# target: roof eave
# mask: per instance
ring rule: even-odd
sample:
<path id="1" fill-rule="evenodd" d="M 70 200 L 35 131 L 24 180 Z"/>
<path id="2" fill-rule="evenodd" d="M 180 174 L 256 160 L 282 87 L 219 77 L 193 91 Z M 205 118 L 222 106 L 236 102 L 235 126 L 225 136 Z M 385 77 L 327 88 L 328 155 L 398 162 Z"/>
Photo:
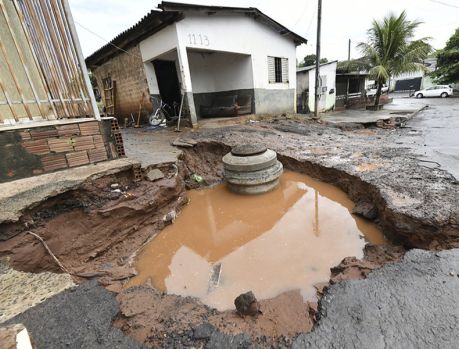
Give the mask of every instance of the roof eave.
<path id="1" fill-rule="evenodd" d="M 219 11 L 222 12 L 230 12 L 244 14 L 251 17 L 255 20 L 260 21 L 269 26 L 283 36 L 287 36 L 292 40 L 293 40 L 296 46 L 303 44 L 307 44 L 308 40 L 295 33 L 254 7 L 234 7 L 216 6 L 212 6 L 193 4 L 176 3 L 174 2 L 164 1 L 157 6 L 164 11 L 192 11 L 213 14 Z"/>

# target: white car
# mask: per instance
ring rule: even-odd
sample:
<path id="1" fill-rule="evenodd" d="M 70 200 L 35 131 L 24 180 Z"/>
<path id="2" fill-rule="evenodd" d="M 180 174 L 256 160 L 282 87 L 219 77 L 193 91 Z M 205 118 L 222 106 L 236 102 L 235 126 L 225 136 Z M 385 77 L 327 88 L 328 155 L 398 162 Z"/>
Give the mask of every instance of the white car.
<path id="1" fill-rule="evenodd" d="M 371 87 L 367 89 L 366 95 L 369 97 L 371 97 L 376 95 L 377 89 L 375 87 Z M 382 95 L 383 94 L 388 92 L 388 88 L 387 86 L 383 86 L 381 90 Z"/>
<path id="2" fill-rule="evenodd" d="M 430 97 L 437 97 L 446 98 L 452 95 L 453 95 L 453 88 L 447 85 L 436 85 L 422 90 L 416 91 L 414 92 L 414 96 L 417 98 Z"/>

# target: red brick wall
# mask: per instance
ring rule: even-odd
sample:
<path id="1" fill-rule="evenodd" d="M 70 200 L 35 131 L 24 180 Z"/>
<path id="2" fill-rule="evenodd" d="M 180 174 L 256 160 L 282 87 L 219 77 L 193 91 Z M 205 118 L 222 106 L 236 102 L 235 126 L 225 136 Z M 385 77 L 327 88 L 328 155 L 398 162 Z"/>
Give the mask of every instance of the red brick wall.
<path id="1" fill-rule="evenodd" d="M 145 95 L 143 106 L 143 110 L 151 111 L 152 109 L 149 99 L 149 93 L 148 86 L 140 51 L 139 46 L 137 45 L 127 51 L 130 53 L 121 53 L 102 65 L 92 70 L 103 98 L 104 90 L 102 80 L 110 76 L 112 81 L 116 81 L 116 92 L 115 115 L 120 123 L 123 123 L 124 117 L 129 117 L 132 113 L 136 119 L 139 111 L 139 106 L 143 92 Z"/>
<path id="2" fill-rule="evenodd" d="M 95 121 L 38 127 L 0 132 L 0 182 L 4 182 L 69 168 L 95 163 L 124 156 L 124 149 L 118 125 L 113 118 L 105 118 L 101 122 Z"/>

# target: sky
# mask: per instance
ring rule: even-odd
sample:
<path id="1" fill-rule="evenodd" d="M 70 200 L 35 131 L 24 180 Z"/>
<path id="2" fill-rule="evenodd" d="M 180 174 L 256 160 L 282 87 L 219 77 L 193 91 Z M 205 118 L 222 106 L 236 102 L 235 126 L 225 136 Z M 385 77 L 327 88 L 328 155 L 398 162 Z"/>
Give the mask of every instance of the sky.
<path id="1" fill-rule="evenodd" d="M 379 19 L 391 12 L 398 14 L 405 9 L 410 20 L 419 20 L 423 22 L 417 30 L 417 38 L 430 37 L 432 46 L 437 49 L 444 47 L 445 43 L 459 25 L 459 0 L 385 0 L 381 1 L 367 0 L 323 0 L 322 11 L 322 20 L 321 57 L 326 57 L 329 61 L 337 59 L 342 60 L 347 59 L 348 40 L 351 39 L 351 57 L 356 58 L 360 56 L 355 44 L 366 40 L 366 31 L 371 25 L 372 19 Z M 84 55 L 88 56 L 117 35 L 137 22 L 160 2 L 155 0 L 105 0 L 101 1 L 87 0 L 69 0 Z M 194 3 L 209 5 L 248 7 L 255 7 L 296 33 L 308 39 L 308 44 L 297 47 L 297 56 L 300 61 L 306 54 L 315 53 L 317 14 L 317 0 L 177 0 L 177 2 Z"/>

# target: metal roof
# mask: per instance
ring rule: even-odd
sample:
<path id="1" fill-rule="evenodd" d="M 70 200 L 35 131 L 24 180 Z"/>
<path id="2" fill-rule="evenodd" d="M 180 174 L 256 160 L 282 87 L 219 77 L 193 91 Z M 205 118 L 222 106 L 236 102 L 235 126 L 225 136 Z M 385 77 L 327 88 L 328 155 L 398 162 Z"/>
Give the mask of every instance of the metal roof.
<path id="1" fill-rule="evenodd" d="M 89 68 L 93 68 L 99 66 L 124 50 L 129 49 L 148 37 L 168 26 L 184 18 L 184 12 L 196 12 L 205 13 L 209 15 L 217 13 L 235 13 L 245 15 L 252 18 L 256 21 L 268 26 L 279 34 L 287 37 L 293 41 L 297 45 L 308 42 L 306 39 L 291 31 L 256 8 L 250 7 L 245 8 L 241 7 L 208 6 L 204 5 L 178 3 L 164 1 L 157 7 L 162 10 L 152 10 L 135 25 L 121 33 L 108 43 L 86 58 L 86 63 Z"/>

